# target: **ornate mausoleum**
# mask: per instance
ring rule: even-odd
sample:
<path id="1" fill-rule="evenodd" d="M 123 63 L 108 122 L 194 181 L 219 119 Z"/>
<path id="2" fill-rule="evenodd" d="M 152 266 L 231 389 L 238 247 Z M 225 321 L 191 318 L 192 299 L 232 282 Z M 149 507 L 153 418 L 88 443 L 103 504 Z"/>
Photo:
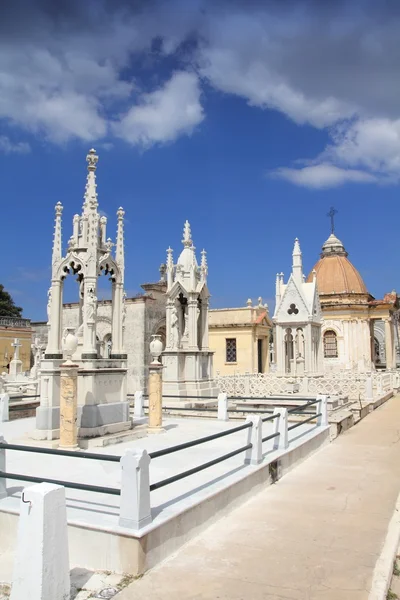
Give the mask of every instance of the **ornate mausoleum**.
<path id="1" fill-rule="evenodd" d="M 321 323 L 322 317 L 315 272 L 310 281 L 306 282 L 303 272 L 302 255 L 298 239 L 294 243 L 292 272 L 287 283 L 283 283 L 283 273 L 276 275 L 276 305 L 273 320 L 275 327 L 275 350 L 276 370 L 277 374 L 289 374 L 295 376 L 322 374 Z"/>
<path id="2" fill-rule="evenodd" d="M 322 311 L 322 342 L 325 371 L 340 370 L 349 370 L 361 372 L 368 372 L 376 366 L 384 366 L 389 369 L 395 368 L 398 343 L 398 322 L 395 317 L 398 313 L 398 300 L 396 292 L 387 295 L 381 300 L 375 300 L 368 290 L 361 275 L 349 259 L 344 246 L 333 231 L 322 247 L 320 258 L 306 280 L 311 283 L 316 277 Z"/>
<path id="3" fill-rule="evenodd" d="M 166 344 L 162 361 L 164 366 L 163 377 L 163 391 L 165 395 L 172 395 L 177 397 L 194 396 L 208 396 L 217 395 L 218 390 L 212 380 L 213 372 L 213 353 L 209 348 L 208 314 L 209 308 L 209 293 L 207 285 L 207 278 L 208 270 L 205 250 L 203 249 L 200 268 L 197 261 L 189 224 L 187 220 L 184 227 L 184 233 L 182 242 L 184 247 L 175 265 L 173 261 L 173 250 L 168 247 L 166 268 L 167 280 L 166 303 Z"/>
<path id="4" fill-rule="evenodd" d="M 124 212 L 120 207 L 117 212 L 117 235 L 115 244 L 106 236 L 107 217 L 99 215 L 96 185 L 96 167 L 98 158 L 93 148 L 87 156 L 88 172 L 82 214 L 73 216 L 73 232 L 68 242 L 66 252 L 63 256 L 61 221 L 63 206 L 58 202 L 56 209 L 52 262 L 52 280 L 48 295 L 48 338 L 45 356 L 41 363 L 41 385 L 40 406 L 37 410 L 35 438 L 54 439 L 59 437 L 60 409 L 60 365 L 65 359 L 63 341 L 68 333 L 74 332 L 78 339 L 78 346 L 72 360 L 79 366 L 78 377 L 78 436 L 91 437 L 130 428 L 129 404 L 126 400 L 126 356 L 123 337 L 125 312 L 124 303 L 124 230 L 123 226 Z M 106 275 L 111 282 L 112 293 L 111 312 L 111 345 L 106 357 L 99 357 L 97 337 L 98 318 L 97 283 L 100 275 Z M 76 278 L 79 301 L 75 327 L 63 329 L 63 284 L 68 275 Z"/>

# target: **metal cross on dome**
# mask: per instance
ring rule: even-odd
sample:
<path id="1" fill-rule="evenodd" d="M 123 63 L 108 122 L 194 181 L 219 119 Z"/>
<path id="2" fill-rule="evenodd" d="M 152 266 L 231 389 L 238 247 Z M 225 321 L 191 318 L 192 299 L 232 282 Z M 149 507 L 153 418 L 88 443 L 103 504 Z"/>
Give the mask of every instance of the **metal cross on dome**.
<path id="1" fill-rule="evenodd" d="M 335 227 L 334 226 L 334 219 L 335 215 L 339 212 L 333 207 L 331 207 L 329 212 L 327 214 L 328 218 L 329 216 L 331 220 L 331 232 L 333 235 Z"/>

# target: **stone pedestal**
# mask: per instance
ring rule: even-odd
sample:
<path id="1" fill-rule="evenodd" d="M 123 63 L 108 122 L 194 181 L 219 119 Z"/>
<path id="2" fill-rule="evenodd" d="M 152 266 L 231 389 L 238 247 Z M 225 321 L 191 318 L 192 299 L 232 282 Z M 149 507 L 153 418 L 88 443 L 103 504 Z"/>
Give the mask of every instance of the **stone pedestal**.
<path id="1" fill-rule="evenodd" d="M 149 404 L 149 424 L 148 433 L 159 433 L 165 431 L 162 427 L 162 372 L 163 366 L 160 364 L 150 364 L 149 369 L 149 380 L 148 384 Z"/>
<path id="2" fill-rule="evenodd" d="M 212 364 L 213 352 L 207 351 L 201 351 L 179 350 L 175 351 L 165 350 L 163 353 L 163 364 L 165 368 L 163 375 L 163 392 L 165 396 L 173 396 L 177 399 L 185 400 L 187 398 L 193 396 L 188 399 L 195 402 L 196 398 L 201 399 L 208 399 L 215 398 L 215 402 L 218 396 L 219 390 L 212 378 Z M 173 399 L 168 398 L 168 405 Z"/>
<path id="3" fill-rule="evenodd" d="M 77 439 L 77 387 L 78 365 L 68 362 L 61 365 L 60 386 L 60 448 L 72 450 L 78 448 Z"/>
<path id="4" fill-rule="evenodd" d="M 73 361 L 79 365 L 77 377 L 77 414 L 78 438 L 91 438 L 129 430 L 132 426 L 126 394 L 126 361 L 114 359 L 98 359 Z M 60 438 L 60 409 L 62 360 L 54 360 L 43 359 L 41 367 L 41 391 L 40 405 L 36 411 L 36 429 L 31 436 L 37 439 L 44 439 L 51 440 Z"/>

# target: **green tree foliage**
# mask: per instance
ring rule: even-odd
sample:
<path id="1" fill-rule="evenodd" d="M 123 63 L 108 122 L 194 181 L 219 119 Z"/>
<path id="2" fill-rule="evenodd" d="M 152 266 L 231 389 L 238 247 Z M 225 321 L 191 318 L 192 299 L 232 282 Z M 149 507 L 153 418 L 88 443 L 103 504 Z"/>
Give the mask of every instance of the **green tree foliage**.
<path id="1" fill-rule="evenodd" d="M 3 285 L 0 283 L 0 317 L 21 317 L 22 312 L 22 308 L 16 306 L 10 294 L 5 290 Z"/>

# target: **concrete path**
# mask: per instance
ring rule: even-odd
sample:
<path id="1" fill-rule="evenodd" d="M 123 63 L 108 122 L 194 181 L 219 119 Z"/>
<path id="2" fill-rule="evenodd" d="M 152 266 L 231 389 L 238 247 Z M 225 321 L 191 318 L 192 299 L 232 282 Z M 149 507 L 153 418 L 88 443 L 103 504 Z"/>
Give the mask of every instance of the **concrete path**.
<path id="1" fill-rule="evenodd" d="M 337 600 L 368 600 L 374 567 L 381 552 L 400 489 L 400 397 L 398 395 L 291 472 L 276 484 L 267 488 L 241 507 L 235 510 L 188 544 L 175 555 L 118 594 L 118 600 Z"/>

